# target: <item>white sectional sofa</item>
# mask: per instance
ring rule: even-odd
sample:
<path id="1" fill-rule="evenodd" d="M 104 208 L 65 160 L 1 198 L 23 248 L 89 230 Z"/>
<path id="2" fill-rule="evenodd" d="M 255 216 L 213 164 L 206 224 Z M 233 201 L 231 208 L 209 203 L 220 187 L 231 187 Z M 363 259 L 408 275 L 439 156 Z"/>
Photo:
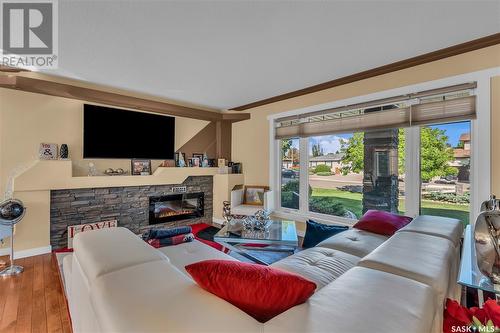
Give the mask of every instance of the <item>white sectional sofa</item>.
<path id="1" fill-rule="evenodd" d="M 456 282 L 462 224 L 457 220 L 425 216 L 417 218 L 390 238 L 354 229 L 340 233 L 320 243 L 316 247 L 299 252 L 271 265 L 303 276 L 317 283 L 317 291 L 306 303 L 293 307 L 265 323 L 261 323 L 232 305 L 198 287 L 184 270 L 184 266 L 205 259 L 235 259 L 197 241 L 155 250 L 125 228 L 116 228 L 80 233 L 74 239 L 74 254 L 63 261 L 67 293 L 74 331 L 79 332 L 337 332 L 405 332 L 410 333 L 441 332 L 443 304 L 446 297 L 456 297 L 458 288 Z"/>

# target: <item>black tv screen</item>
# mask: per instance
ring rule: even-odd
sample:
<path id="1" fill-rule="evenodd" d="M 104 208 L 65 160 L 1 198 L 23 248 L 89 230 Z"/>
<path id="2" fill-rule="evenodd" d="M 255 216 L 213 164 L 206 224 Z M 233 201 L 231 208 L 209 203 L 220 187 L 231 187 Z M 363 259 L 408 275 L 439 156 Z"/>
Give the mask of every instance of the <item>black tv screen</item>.
<path id="1" fill-rule="evenodd" d="M 151 159 L 174 159 L 175 117 L 144 113 L 106 107 L 84 104 L 83 145 L 83 158 L 122 158 L 130 159 L 134 158 Z"/>

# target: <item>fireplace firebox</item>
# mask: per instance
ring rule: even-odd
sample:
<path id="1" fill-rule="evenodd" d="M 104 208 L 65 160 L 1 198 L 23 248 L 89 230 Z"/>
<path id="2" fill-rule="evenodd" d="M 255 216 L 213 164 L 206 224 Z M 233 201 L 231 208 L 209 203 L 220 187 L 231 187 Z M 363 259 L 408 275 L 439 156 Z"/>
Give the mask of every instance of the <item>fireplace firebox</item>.
<path id="1" fill-rule="evenodd" d="M 149 224 L 156 224 L 181 220 L 200 217 L 204 216 L 204 195 L 203 191 L 198 193 L 191 193 L 175 194 L 151 197 L 149 199 Z"/>

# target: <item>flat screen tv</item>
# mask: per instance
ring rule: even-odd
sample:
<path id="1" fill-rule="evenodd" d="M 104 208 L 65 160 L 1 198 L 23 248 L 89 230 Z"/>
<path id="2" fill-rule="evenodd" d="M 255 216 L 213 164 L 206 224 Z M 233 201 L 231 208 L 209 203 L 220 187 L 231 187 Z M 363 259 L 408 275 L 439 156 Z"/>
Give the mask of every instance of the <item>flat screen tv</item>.
<path id="1" fill-rule="evenodd" d="M 85 104 L 84 109 L 83 134 L 83 158 L 102 158 L 131 159 L 135 158 L 144 159 L 174 159 L 175 117 L 145 113 Z"/>

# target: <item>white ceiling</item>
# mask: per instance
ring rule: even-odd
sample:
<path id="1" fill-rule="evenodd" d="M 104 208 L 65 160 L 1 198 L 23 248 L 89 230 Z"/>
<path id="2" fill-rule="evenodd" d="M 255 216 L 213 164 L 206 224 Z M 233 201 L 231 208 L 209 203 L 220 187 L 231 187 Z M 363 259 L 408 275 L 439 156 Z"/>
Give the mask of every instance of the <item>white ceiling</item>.
<path id="1" fill-rule="evenodd" d="M 500 32 L 500 1 L 258 1 L 83 1 L 59 0 L 59 69 L 49 72 L 58 75 L 93 82 L 221 109 L 226 109 L 309 86 L 495 33 Z"/>

